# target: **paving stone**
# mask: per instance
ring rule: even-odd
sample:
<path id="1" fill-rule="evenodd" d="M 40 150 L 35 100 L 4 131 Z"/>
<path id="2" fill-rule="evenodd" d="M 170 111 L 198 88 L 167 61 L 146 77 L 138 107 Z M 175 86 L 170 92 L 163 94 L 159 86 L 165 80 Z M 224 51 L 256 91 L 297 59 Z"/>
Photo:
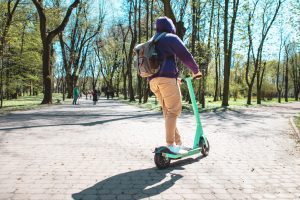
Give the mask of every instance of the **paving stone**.
<path id="1" fill-rule="evenodd" d="M 67 105 L 57 105 L 34 110 L 22 111 L 17 111 L 0 116 L 0 200 L 46 200 L 100 200 L 110 199 L 114 200 L 123 199 L 173 199 L 214 199 L 300 199 L 300 150 L 291 131 L 288 118 L 300 112 L 300 102 L 273 106 L 242 109 L 235 111 L 200 113 L 204 129 L 211 146 L 211 151 L 208 157 L 203 158 L 196 156 L 182 160 L 172 162 L 172 166 L 164 170 L 157 170 L 153 162 L 153 151 L 155 147 L 164 144 L 164 124 L 162 114 L 158 112 L 143 109 L 120 103 L 115 100 L 100 99 L 97 105 L 93 106 L 91 101 L 81 99 L 79 106 Z M 195 125 L 193 113 L 183 112 L 178 121 L 178 127 L 182 135 L 184 145 L 189 147 L 193 144 Z"/>

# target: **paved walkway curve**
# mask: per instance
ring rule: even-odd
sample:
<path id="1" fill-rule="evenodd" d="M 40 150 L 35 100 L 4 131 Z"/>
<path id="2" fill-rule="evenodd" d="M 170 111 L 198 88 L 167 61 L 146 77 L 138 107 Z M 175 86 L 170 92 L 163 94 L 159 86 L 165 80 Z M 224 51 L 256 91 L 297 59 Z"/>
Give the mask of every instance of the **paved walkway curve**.
<path id="1" fill-rule="evenodd" d="M 207 158 L 195 157 L 174 162 L 170 168 L 165 170 L 158 170 L 154 167 L 152 150 L 156 147 L 164 143 L 163 122 L 161 113 L 149 111 L 113 101 L 101 99 L 97 105 L 93 106 L 90 100 L 80 100 L 81 105 L 75 106 L 69 105 L 53 106 L 35 110 L 14 112 L 10 114 L 0 115 L 0 199 L 60 200 L 125 199 L 273 199 L 300 199 L 300 157 L 299 144 L 295 139 L 287 118 L 300 112 L 300 103 L 292 103 L 269 107 L 254 108 L 214 113 L 205 113 L 201 115 L 205 131 L 211 145 L 211 152 Z M 185 145 L 191 145 L 195 129 L 193 115 L 189 113 L 183 113 L 178 123 Z"/>

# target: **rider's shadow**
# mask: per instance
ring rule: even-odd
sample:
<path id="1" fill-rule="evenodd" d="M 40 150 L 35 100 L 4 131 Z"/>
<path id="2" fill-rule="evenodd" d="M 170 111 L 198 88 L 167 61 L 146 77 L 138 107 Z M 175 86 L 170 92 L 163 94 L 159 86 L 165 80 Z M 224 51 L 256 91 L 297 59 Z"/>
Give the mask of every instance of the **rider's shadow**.
<path id="1" fill-rule="evenodd" d="M 73 200 L 88 200 L 93 199 L 97 200 L 106 199 L 141 199 L 157 195 L 170 188 L 174 185 L 176 181 L 177 181 L 183 177 L 182 175 L 176 173 L 172 173 L 173 170 L 181 170 L 185 168 L 181 167 L 184 164 L 188 164 L 200 160 L 190 158 L 177 162 L 175 167 L 173 163 L 168 169 L 160 170 L 156 168 L 152 168 L 137 170 L 116 175 L 106 179 L 98 183 L 93 186 L 83 190 L 78 193 L 72 194 Z"/>

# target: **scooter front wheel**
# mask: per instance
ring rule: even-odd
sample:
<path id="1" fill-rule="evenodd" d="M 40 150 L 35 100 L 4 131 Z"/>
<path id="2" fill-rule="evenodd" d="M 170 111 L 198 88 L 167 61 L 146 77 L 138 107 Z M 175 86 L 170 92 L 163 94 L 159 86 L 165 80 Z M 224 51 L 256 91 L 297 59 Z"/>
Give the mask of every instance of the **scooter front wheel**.
<path id="1" fill-rule="evenodd" d="M 204 157 L 208 156 L 210 148 L 210 146 L 208 141 L 207 139 L 207 143 L 206 145 L 205 141 L 203 137 L 201 137 L 199 143 L 199 147 L 201 147 L 201 152 Z"/>
<path id="2" fill-rule="evenodd" d="M 154 161 L 156 166 L 157 166 L 158 169 L 163 169 L 167 168 L 170 164 L 170 159 L 166 157 L 162 156 L 162 154 L 160 153 L 156 153 L 154 157 Z"/>

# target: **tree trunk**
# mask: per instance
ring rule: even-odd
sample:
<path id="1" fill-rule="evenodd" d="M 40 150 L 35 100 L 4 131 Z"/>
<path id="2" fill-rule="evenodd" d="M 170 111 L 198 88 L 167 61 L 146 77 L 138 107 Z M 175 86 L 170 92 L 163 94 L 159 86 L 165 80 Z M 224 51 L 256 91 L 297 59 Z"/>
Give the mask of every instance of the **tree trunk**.
<path id="1" fill-rule="evenodd" d="M 10 100 L 12 95 L 12 91 L 10 91 L 10 75 L 9 64 L 8 64 L 9 62 L 10 61 L 6 62 L 6 66 L 7 64 L 6 69 L 7 67 L 6 72 L 6 78 L 5 76 L 6 80 L 6 84 L 5 82 L 6 90 L 6 99 L 9 100 Z"/>
<path id="2" fill-rule="evenodd" d="M 43 63 L 43 74 L 44 92 L 44 97 L 42 101 L 42 104 L 51 104 L 52 102 L 52 73 L 50 61 L 50 56 L 51 46 L 50 48 L 51 43 L 49 41 L 45 41 L 43 45 L 43 53 L 42 57 Z"/>
<path id="3" fill-rule="evenodd" d="M 251 105 L 251 101 L 252 93 L 253 84 L 250 84 L 248 87 L 247 101 L 247 105 Z"/>
<path id="4" fill-rule="evenodd" d="M 218 71 L 219 62 L 220 52 L 220 44 L 219 40 L 220 34 L 219 36 L 220 30 L 220 4 L 218 4 L 218 8 L 217 21 L 217 34 L 216 43 L 215 60 L 215 88 L 214 97 L 214 101 L 218 101 L 219 97 L 219 91 L 219 75 L 220 71 Z"/>
<path id="5" fill-rule="evenodd" d="M 66 84 L 67 94 L 67 98 L 72 98 L 73 96 L 73 77 L 70 73 L 66 73 Z"/>
<path id="6" fill-rule="evenodd" d="M 212 28 L 214 13 L 214 8 L 215 0 L 212 0 L 212 4 L 210 16 L 209 29 L 208 42 L 207 47 L 208 45 L 209 54 L 211 57 L 210 52 L 211 52 L 210 50 L 211 42 L 211 38 Z"/>
<path id="7" fill-rule="evenodd" d="M 258 69 L 256 78 L 257 82 L 257 86 L 256 84 L 257 88 L 257 104 L 261 104 L 261 88 L 259 84 L 260 80 L 260 75 L 261 77 L 260 69 L 259 71 Z"/>
<path id="8" fill-rule="evenodd" d="M 283 33 L 281 29 L 280 40 L 280 46 L 278 56 L 278 60 L 276 74 L 276 86 L 278 97 L 278 103 L 281 103 L 281 96 L 282 88 L 279 83 L 280 70 L 281 54 L 283 39 Z"/>
<path id="9" fill-rule="evenodd" d="M 137 24 L 137 0 L 135 0 L 135 3 L 132 2 L 132 3 L 134 7 L 134 15 L 133 32 L 132 29 L 131 16 L 129 16 L 130 18 L 129 25 L 131 30 L 132 38 L 130 45 L 128 57 L 127 67 L 128 79 L 128 85 L 129 99 L 130 103 L 131 101 L 135 101 L 134 92 L 132 82 L 133 84 L 132 70 L 133 52 L 134 46 L 136 45 L 137 39 L 137 32 L 136 28 Z"/>
<path id="10" fill-rule="evenodd" d="M 63 100 L 64 102 L 65 100 L 66 86 L 66 82 L 65 79 L 63 79 L 62 86 Z"/>
<path id="11" fill-rule="evenodd" d="M 139 0 L 138 7 L 138 42 L 140 45 L 141 41 L 142 32 L 141 29 L 141 0 Z M 142 79 L 139 75 L 140 74 L 136 73 L 137 77 L 137 81 L 138 87 L 137 86 L 138 92 L 137 90 L 138 94 L 139 103 L 142 103 L 142 84 L 143 80 Z"/>
<path id="12" fill-rule="evenodd" d="M 291 69 L 292 71 L 291 76 L 294 88 L 294 95 L 295 101 L 298 101 L 298 90 L 300 86 L 300 81 L 298 75 L 298 62 L 297 62 L 298 60 L 296 51 L 293 52 L 295 52 L 293 56 L 291 58 L 291 66 L 292 64 Z"/>
<path id="13" fill-rule="evenodd" d="M 71 63 L 67 61 L 67 57 L 65 47 L 63 36 L 63 35 L 61 32 L 59 35 L 59 39 L 60 43 L 62 56 L 63 60 L 64 69 L 66 73 L 65 82 L 66 86 L 65 90 L 67 90 L 67 98 L 72 98 L 73 96 L 73 77 L 71 73 Z"/>
<path id="14" fill-rule="evenodd" d="M 214 96 L 214 100 L 212 101 L 218 101 L 218 95 L 219 97 L 218 92 L 219 84 L 219 80 L 218 76 L 219 78 L 218 71 L 218 66 L 217 57 L 215 60 L 215 78 L 216 76 L 215 81 L 215 87 Z"/>
<path id="15" fill-rule="evenodd" d="M 4 97 L 3 92 L 4 94 L 3 85 L 3 56 L 1 56 L 0 59 L 1 63 L 0 76 L 0 108 L 4 107 L 3 106 L 3 95 Z"/>
<path id="16" fill-rule="evenodd" d="M 205 106 L 205 99 L 206 85 L 206 81 L 207 75 L 203 75 L 205 76 L 202 78 L 202 82 L 201 97 L 201 102 L 202 108 L 205 108 L 206 104 Z"/>
<path id="17" fill-rule="evenodd" d="M 191 4 L 192 16 L 192 25 L 191 46 L 191 53 L 194 57 L 195 55 L 195 46 L 197 31 L 197 26 L 196 28 L 197 24 L 196 19 L 197 15 L 196 0 L 192 0 Z"/>
<path id="18" fill-rule="evenodd" d="M 289 75 L 289 60 L 288 47 L 289 49 L 288 44 L 285 48 L 286 52 L 286 61 L 285 76 L 285 92 L 284 96 L 285 98 L 285 102 L 288 102 L 288 83 L 289 79 L 288 81 Z"/>
<path id="19" fill-rule="evenodd" d="M 124 100 L 127 100 L 127 74 L 125 70 L 125 60 L 123 57 L 122 68 L 123 82 L 123 92 Z"/>
<path id="20" fill-rule="evenodd" d="M 151 0 L 151 6 L 150 17 L 151 31 L 150 30 L 152 36 L 153 34 L 153 12 L 154 0 Z"/>
<path id="21" fill-rule="evenodd" d="M 229 87 L 230 69 L 228 57 L 229 54 L 228 49 L 228 12 L 229 0 L 225 0 L 225 4 L 224 19 L 224 78 L 223 93 L 222 106 L 228 106 Z"/>
<path id="22" fill-rule="evenodd" d="M 206 86 L 206 82 L 208 74 L 208 64 L 210 63 L 211 57 L 211 38 L 212 28 L 214 13 L 214 7 L 215 1 L 213 0 L 212 3 L 211 11 L 210 16 L 209 28 L 208 41 L 207 46 L 208 52 L 206 54 L 206 62 L 207 66 L 205 66 L 206 68 L 204 70 L 202 81 L 201 101 L 202 107 L 203 108 L 207 107 L 206 106 L 205 102 Z"/>
<path id="23" fill-rule="evenodd" d="M 153 8 L 152 3 L 153 5 L 153 0 L 152 0 L 151 5 L 151 10 L 149 10 L 149 1 L 145 1 L 146 5 L 146 39 L 148 42 L 149 38 L 149 13 L 151 13 L 151 17 L 152 17 Z M 147 103 L 148 99 L 148 97 L 150 90 L 148 82 L 146 79 L 143 79 L 143 102 L 144 104 Z M 151 19 L 151 23 L 150 27 L 151 26 L 150 30 L 154 29 L 153 28 L 152 19 Z M 150 33 L 152 37 L 152 32 L 150 32 Z"/>
<path id="24" fill-rule="evenodd" d="M 129 97 L 129 101 L 135 101 L 134 95 L 133 84 L 132 86 L 133 81 L 132 72 L 132 53 L 134 46 L 136 42 L 136 38 L 134 38 L 131 43 L 130 51 L 128 61 L 129 61 L 127 65 L 128 79 L 128 87 Z"/>
<path id="25" fill-rule="evenodd" d="M 29 92 L 31 97 L 33 94 L 33 84 L 31 80 L 30 82 L 30 87 Z"/>
<path id="26" fill-rule="evenodd" d="M 231 20 L 230 33 L 228 42 L 228 14 L 229 0 L 225 0 L 225 4 L 224 21 L 224 80 L 223 93 L 222 106 L 229 106 L 229 94 L 230 74 L 231 58 L 234 35 L 235 23 L 238 9 L 239 5 L 239 0 L 234 0 L 233 3 L 233 16 Z"/>
<path id="27" fill-rule="evenodd" d="M 257 89 L 259 97 L 257 97 L 257 104 L 261 104 L 262 93 L 261 89 L 262 90 L 263 79 L 264 77 L 266 66 L 266 62 L 263 63 L 262 73 L 260 73 L 261 68 L 259 71 L 259 75 L 257 77 L 257 85 L 258 85 Z M 261 57 L 260 59 L 260 66 L 261 64 Z M 260 57 L 262 55 L 261 53 Z"/>

